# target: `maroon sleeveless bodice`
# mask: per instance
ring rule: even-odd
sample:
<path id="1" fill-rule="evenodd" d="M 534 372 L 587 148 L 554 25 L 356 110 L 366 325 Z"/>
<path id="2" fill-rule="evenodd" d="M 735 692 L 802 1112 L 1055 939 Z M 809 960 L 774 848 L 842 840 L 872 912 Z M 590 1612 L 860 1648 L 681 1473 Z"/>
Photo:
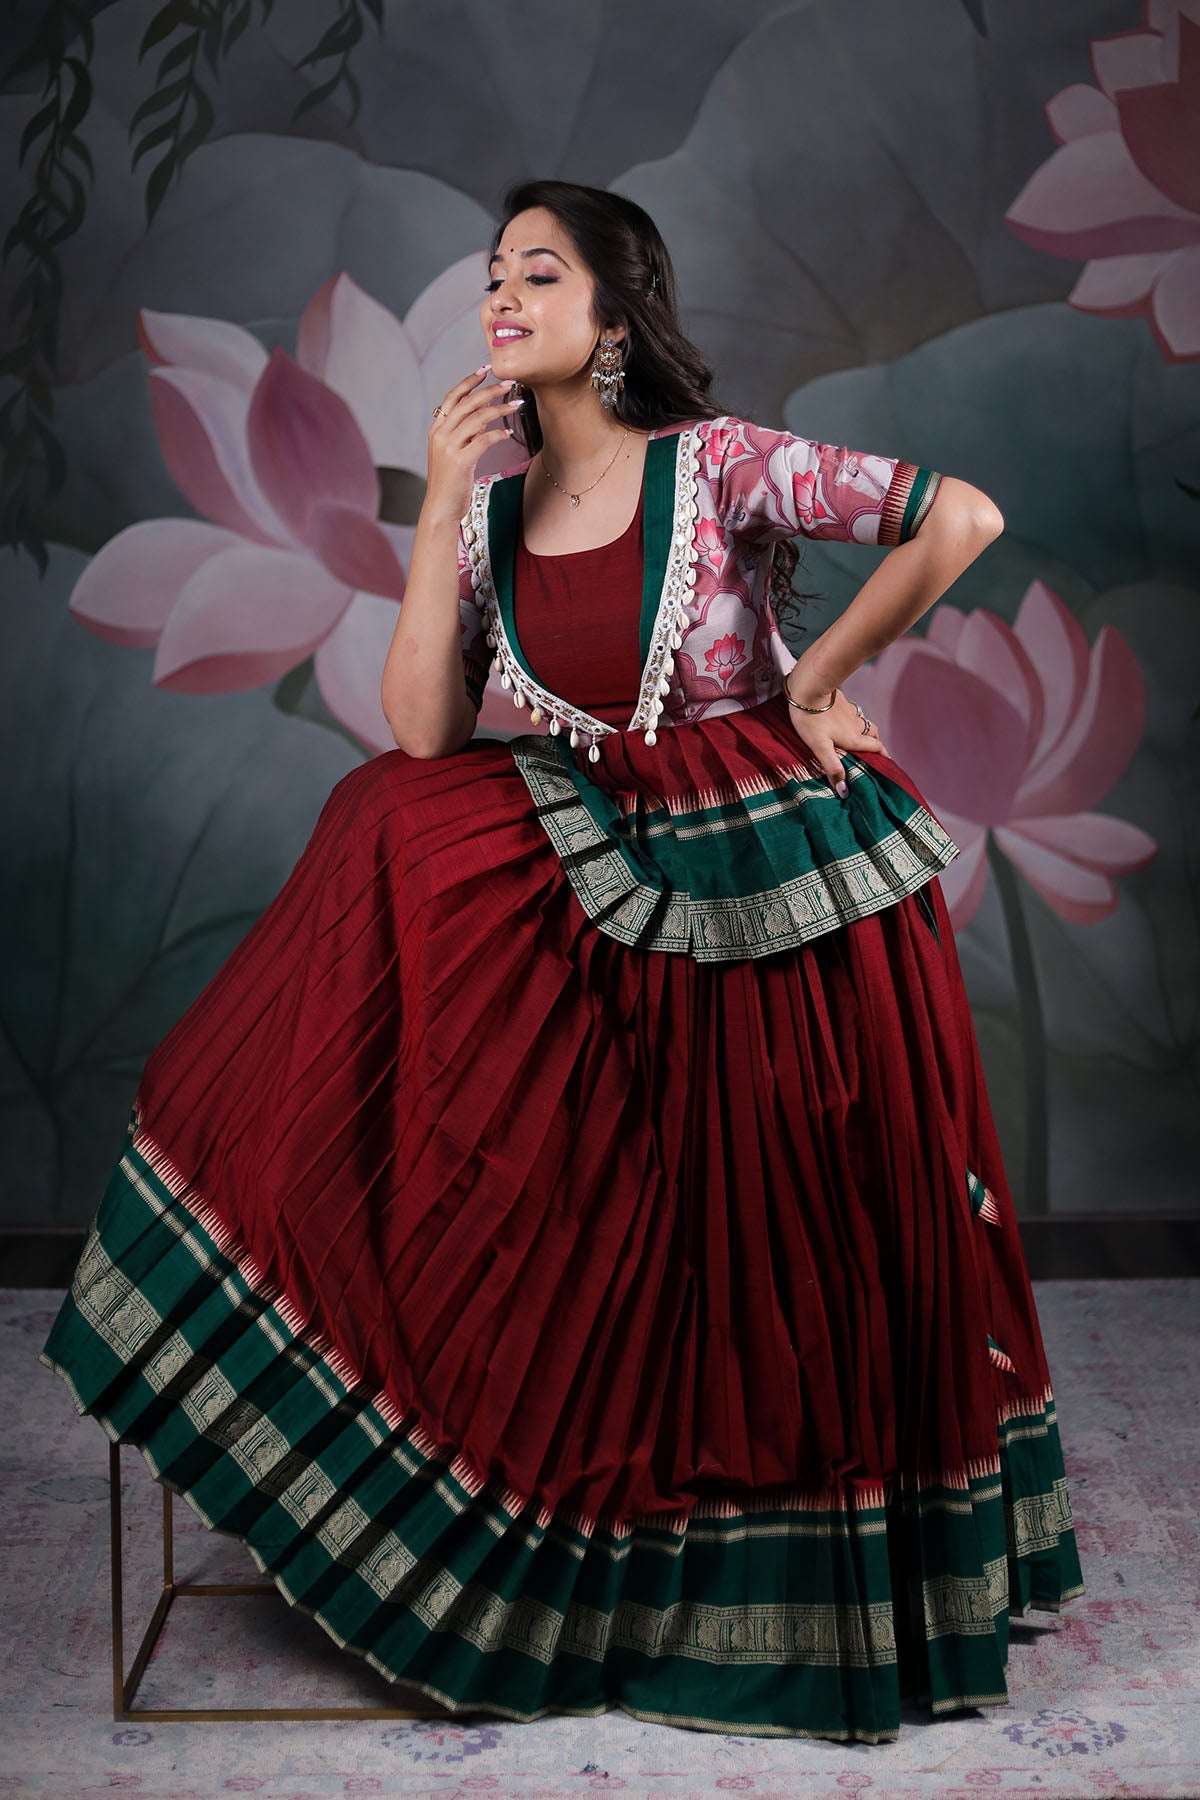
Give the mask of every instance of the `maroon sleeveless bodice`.
<path id="1" fill-rule="evenodd" d="M 537 555 L 527 550 L 519 511 L 512 586 L 516 638 L 532 672 L 549 691 L 608 724 L 626 727 L 637 703 L 641 677 L 639 634 L 643 570 L 643 493 L 632 521 L 621 536 L 607 544 L 577 552 Z"/>

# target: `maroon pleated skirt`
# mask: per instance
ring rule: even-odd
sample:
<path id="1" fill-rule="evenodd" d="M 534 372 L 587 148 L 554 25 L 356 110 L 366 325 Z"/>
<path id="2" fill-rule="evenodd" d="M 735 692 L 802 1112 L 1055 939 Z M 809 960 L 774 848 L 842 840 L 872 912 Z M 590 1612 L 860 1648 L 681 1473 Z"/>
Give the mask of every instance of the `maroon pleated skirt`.
<path id="1" fill-rule="evenodd" d="M 936 878 L 917 893 L 791 950 L 725 963 L 627 946 L 587 919 L 505 742 L 475 741 L 453 756 L 421 761 L 398 749 L 363 764 L 338 783 L 284 889 L 146 1064 L 138 1097 L 142 1127 L 305 1330 L 494 1489 L 584 1522 L 685 1515 L 700 1502 L 783 1486 L 821 1491 L 996 1466 L 998 1417 L 1044 1409 L 1051 1382 L 944 901 Z M 700 725 L 659 733 L 662 766 L 707 756 L 719 735 Z M 742 753 L 778 753 L 778 708 L 737 715 Z M 966 1171 L 989 1189 L 987 1226 L 973 1216 Z"/>

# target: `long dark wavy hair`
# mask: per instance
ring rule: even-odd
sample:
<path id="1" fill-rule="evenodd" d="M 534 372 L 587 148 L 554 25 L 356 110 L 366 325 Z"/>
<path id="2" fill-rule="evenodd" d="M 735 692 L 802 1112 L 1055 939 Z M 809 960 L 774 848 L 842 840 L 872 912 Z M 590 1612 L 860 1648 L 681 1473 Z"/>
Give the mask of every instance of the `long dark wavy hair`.
<path id="1" fill-rule="evenodd" d="M 594 279 L 593 318 L 597 331 L 605 319 L 623 323 L 627 335 L 622 343 L 624 382 L 613 397 L 612 416 L 636 430 L 651 430 L 699 419 L 712 419 L 729 410 L 710 399 L 713 371 L 679 325 L 674 268 L 660 232 L 646 211 L 630 199 L 608 190 L 555 179 L 524 181 L 506 191 L 489 252 L 495 254 L 514 215 L 538 206 L 553 214 Z M 791 582 L 800 552 L 794 539 L 776 541 L 770 577 L 770 601 L 778 622 L 787 615 L 798 630 L 805 630 L 797 602 L 823 597 L 794 588 Z M 525 402 L 514 422 L 514 439 L 532 456 L 543 443 L 533 390 L 517 384 Z"/>

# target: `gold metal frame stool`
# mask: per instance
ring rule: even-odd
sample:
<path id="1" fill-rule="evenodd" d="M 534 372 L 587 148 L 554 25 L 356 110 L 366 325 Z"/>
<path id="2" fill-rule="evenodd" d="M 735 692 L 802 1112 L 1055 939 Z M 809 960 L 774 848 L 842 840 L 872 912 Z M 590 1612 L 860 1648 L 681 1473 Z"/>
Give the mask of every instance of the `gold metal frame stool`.
<path id="1" fill-rule="evenodd" d="M 274 1582 L 199 1583 L 179 1581 L 174 1573 L 173 1489 L 158 1480 L 162 1493 L 163 1586 L 127 1677 L 124 1673 L 123 1584 L 120 1444 L 110 1439 L 109 1454 L 111 1557 L 113 1720 L 150 1719 L 162 1721 L 240 1720 L 253 1721 L 275 1720 L 464 1718 L 471 1709 L 358 1707 L 268 1707 L 152 1708 L 133 1705 L 138 1687 L 175 1598 L 273 1594 L 282 1599 Z"/>

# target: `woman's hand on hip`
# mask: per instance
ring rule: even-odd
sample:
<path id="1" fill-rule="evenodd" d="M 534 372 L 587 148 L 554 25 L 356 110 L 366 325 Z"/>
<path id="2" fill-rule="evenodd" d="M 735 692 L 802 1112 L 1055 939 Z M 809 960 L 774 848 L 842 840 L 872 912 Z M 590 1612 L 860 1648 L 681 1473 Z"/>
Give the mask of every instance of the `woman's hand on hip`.
<path id="1" fill-rule="evenodd" d="M 840 690 L 811 690 L 792 670 L 784 681 L 784 700 L 803 704 L 789 704 L 788 709 L 793 729 L 834 790 L 844 796 L 846 791 L 845 772 L 842 756 L 844 752 L 888 754 L 873 723 L 866 717 L 862 708 L 849 700 Z M 802 708 L 819 708 L 823 710 L 807 711 Z"/>

